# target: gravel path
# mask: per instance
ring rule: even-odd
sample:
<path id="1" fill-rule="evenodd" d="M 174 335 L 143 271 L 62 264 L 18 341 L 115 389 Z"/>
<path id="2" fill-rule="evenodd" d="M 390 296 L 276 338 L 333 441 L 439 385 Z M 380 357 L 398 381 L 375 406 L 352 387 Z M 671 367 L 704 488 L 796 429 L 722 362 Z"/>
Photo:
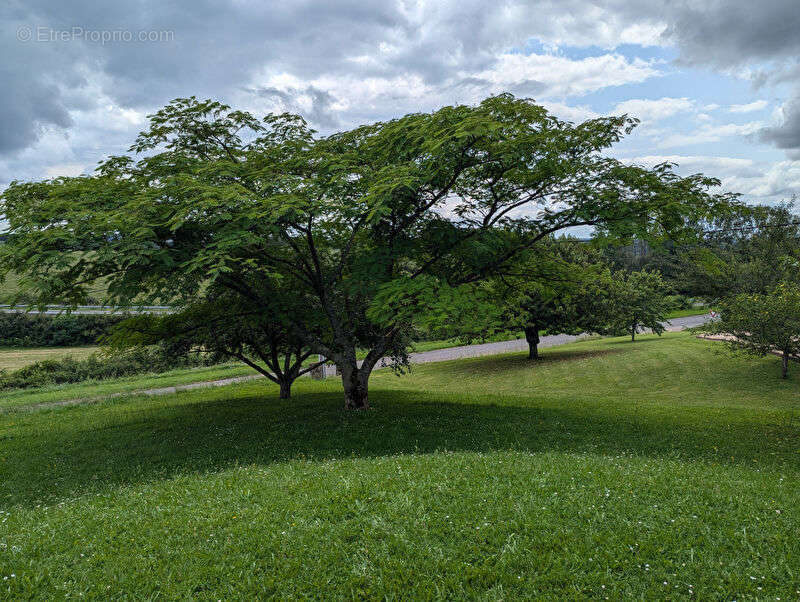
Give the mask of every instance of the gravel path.
<path id="1" fill-rule="evenodd" d="M 410 360 L 412 364 L 432 363 L 464 358 L 492 355 L 527 350 L 528 346 L 525 338 L 507 341 L 456 347 L 410 354 Z M 98 402 L 109 399 L 132 395 L 142 395 L 157 396 L 204 388 L 217 387 L 263 378 L 260 374 L 225 379 L 143 390 L 116 393 L 94 398 L 87 398 L 48 402 L 10 409 L 23 410 L 33 410 L 48 407 L 56 407 Z M 701 325 L 710 319 L 708 314 L 673 319 L 667 323 L 667 331 L 678 331 Z M 586 335 L 551 335 L 541 337 L 539 348 L 556 346 L 583 339 Z M 375 369 L 383 367 L 380 361 Z"/>

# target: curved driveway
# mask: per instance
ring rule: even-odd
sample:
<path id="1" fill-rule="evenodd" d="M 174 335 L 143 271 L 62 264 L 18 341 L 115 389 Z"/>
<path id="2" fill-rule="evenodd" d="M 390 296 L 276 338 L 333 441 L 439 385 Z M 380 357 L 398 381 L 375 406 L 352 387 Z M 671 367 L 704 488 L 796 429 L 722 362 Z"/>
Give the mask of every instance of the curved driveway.
<path id="1" fill-rule="evenodd" d="M 474 357 L 520 351 L 528 351 L 528 345 L 525 339 L 513 340 L 473 345 L 454 347 L 424 352 L 410 353 L 410 360 L 413 364 L 437 362 L 470 357 Z M 711 317 L 707 314 L 693 316 L 673 319 L 667 322 L 667 331 L 678 331 L 701 325 Z M 556 346 L 582 339 L 587 335 L 550 335 L 540 337 L 539 348 Z M 380 361 L 376 368 L 381 366 Z"/>

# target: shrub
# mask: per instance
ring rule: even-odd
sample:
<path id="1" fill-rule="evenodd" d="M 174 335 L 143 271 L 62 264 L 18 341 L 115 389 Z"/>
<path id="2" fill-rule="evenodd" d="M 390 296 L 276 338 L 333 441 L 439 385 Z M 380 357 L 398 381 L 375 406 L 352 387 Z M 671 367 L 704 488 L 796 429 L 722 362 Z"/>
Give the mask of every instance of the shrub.
<path id="1" fill-rule="evenodd" d="M 694 299 L 685 295 L 679 294 L 674 295 L 670 295 L 666 297 L 666 301 L 668 305 L 671 309 L 678 310 L 692 309 L 694 306 Z"/>
<path id="2" fill-rule="evenodd" d="M 113 314 L 81 315 L 73 314 L 69 315 L 65 314 L 55 316 L 40 314 L 12 313 L 0 313 L 0 346 L 11 347 L 52 347 L 92 345 L 114 325 L 129 317 L 128 315 Z"/>
<path id="3" fill-rule="evenodd" d="M 90 380 L 102 380 L 149 373 L 159 373 L 178 368 L 198 367 L 213 365 L 224 361 L 219 356 L 203 353 L 176 354 L 169 348 L 158 346 L 138 347 L 113 353 L 97 352 L 82 360 L 77 360 L 71 357 L 55 360 L 43 360 L 12 372 L 0 372 L 0 390 L 38 387 L 42 385 L 75 383 Z"/>

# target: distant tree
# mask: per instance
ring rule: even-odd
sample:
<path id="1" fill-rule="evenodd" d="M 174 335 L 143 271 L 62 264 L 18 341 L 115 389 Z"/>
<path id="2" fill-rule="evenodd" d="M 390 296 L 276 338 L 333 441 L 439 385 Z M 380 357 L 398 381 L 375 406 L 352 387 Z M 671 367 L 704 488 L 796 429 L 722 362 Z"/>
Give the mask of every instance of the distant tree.
<path id="1" fill-rule="evenodd" d="M 782 360 L 781 378 L 787 378 L 789 358 L 800 355 L 800 287 L 795 283 L 780 283 L 767 294 L 749 293 L 741 293 L 731 297 L 722 302 L 719 320 L 710 324 L 705 328 L 707 332 L 731 336 L 728 342 L 732 350 L 740 351 L 757 356 L 764 356 L 773 352 L 779 352 Z"/>
<path id="2" fill-rule="evenodd" d="M 712 303 L 729 295 L 744 292 L 765 293 L 781 281 L 794 280 L 800 282 L 800 216 L 796 213 L 794 203 L 788 202 L 773 206 L 759 205 L 734 205 L 710 219 L 701 220 L 689 226 L 695 233 L 680 240 L 664 239 L 636 239 L 629 241 L 608 240 L 602 247 L 607 260 L 617 269 L 659 271 L 671 293 L 694 298 L 703 298 Z"/>
<path id="3" fill-rule="evenodd" d="M 340 370 L 347 409 L 367 408 L 369 376 L 381 357 L 403 358 L 410 341 L 408 335 L 432 288 L 480 283 L 552 234 L 579 225 L 623 236 L 639 232 L 674 233 L 731 202 L 731 197 L 707 192 L 720 181 L 701 174 L 680 178 L 667 163 L 653 168 L 624 164 L 603 154 L 637 123 L 626 116 L 603 117 L 576 124 L 559 120 L 531 100 L 501 94 L 473 106 L 454 106 L 319 137 L 296 115 L 269 115 L 262 120 L 217 102 L 179 99 L 150 116 L 150 127 L 140 134 L 129 151 L 139 156 L 110 157 L 92 176 L 13 184 L 3 192 L 0 210 L 9 224 L 7 244 L 0 246 L 0 275 L 11 270 L 19 274 L 36 303 L 81 303 L 93 282 L 106 282 L 109 302 L 123 305 L 142 300 L 188 307 L 210 282 L 247 301 L 246 307 L 270 307 L 259 283 L 276 281 L 301 296 L 326 323 L 324 330 L 305 323 L 306 312 L 286 316 L 286 326 L 311 350 L 335 362 Z M 368 350 L 361 361 L 357 349 Z"/>
<path id="4" fill-rule="evenodd" d="M 608 269 L 602 264 L 600 255 L 588 245 L 572 240 L 549 240 L 534 254 L 529 254 L 490 281 L 495 300 L 500 307 L 493 318 L 498 322 L 497 330 L 521 329 L 529 346 L 529 359 L 539 359 L 538 349 L 540 333 L 544 329 L 549 335 L 594 332 L 602 329 L 603 317 L 600 300 L 604 294 L 604 287 L 601 283 L 609 279 Z"/>
<path id="5" fill-rule="evenodd" d="M 765 294 L 781 282 L 800 282 L 800 216 L 795 212 L 793 202 L 774 206 L 741 206 L 737 209 L 698 226 L 696 244 L 688 245 L 677 253 L 676 286 L 696 295 L 715 300 L 741 293 Z"/>
<path id="6" fill-rule="evenodd" d="M 636 334 L 642 328 L 648 328 L 660 335 L 665 329 L 663 323 L 667 318 L 667 314 L 670 308 L 666 295 L 665 285 L 660 273 L 643 270 L 636 272 L 616 271 L 608 282 L 609 286 L 604 296 L 605 303 L 604 318 L 606 325 L 603 329 L 610 334 L 629 334 L 634 342 Z"/>
<path id="7" fill-rule="evenodd" d="M 479 340 L 485 340 L 497 334 L 518 331 L 523 333 L 529 345 L 529 359 L 537 360 L 541 330 L 551 334 L 574 334 L 603 331 L 607 323 L 605 297 L 610 287 L 610 272 L 600 253 L 590 245 L 573 239 L 551 237 L 542 241 L 534 251 L 522 253 L 516 261 L 498 270 L 493 278 L 474 285 L 463 285 L 455 289 L 439 288 L 429 294 L 436 300 L 428 303 L 428 311 L 417 320 L 432 331 L 470 343 Z"/>

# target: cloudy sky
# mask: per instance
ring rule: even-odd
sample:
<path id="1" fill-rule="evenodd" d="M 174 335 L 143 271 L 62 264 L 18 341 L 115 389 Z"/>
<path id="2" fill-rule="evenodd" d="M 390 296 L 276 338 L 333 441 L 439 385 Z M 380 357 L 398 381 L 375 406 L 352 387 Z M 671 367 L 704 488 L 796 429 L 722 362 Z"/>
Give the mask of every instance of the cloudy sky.
<path id="1" fill-rule="evenodd" d="M 244 0 L 130 0 L 123 2 L 28 0 L 2 0 L 0 12 L 0 191 L 11 181 L 90 172 L 105 155 L 123 152 L 145 124 L 145 115 L 178 96 L 212 97 L 258 113 L 280 110 L 300 111 L 321 133 L 454 103 L 473 103 L 490 94 L 506 91 L 536 99 L 562 118 L 577 121 L 598 115 L 628 113 L 643 120 L 633 135 L 613 151 L 618 157 L 644 164 L 673 160 L 684 173 L 700 171 L 722 178 L 725 188 L 754 200 L 775 202 L 800 193 L 800 8 L 797 0 L 681 0 L 423 1 L 286 1 L 270 3 Z"/>

